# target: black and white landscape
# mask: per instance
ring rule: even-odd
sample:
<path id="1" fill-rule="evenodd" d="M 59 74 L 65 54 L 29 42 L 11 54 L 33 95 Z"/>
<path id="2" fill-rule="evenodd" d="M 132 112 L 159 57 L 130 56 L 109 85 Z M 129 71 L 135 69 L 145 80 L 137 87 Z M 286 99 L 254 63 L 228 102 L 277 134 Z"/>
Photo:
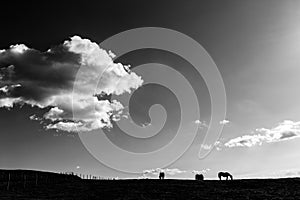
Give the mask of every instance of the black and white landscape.
<path id="1" fill-rule="evenodd" d="M 299 146 L 300 142 L 300 97 L 299 93 L 300 77 L 300 0 L 267 0 L 143 1 L 95 1 L 91 2 L 61 1 L 15 1 L 1 4 L 0 58 L 0 199 L 225 199 L 300 199 L 300 174 Z"/>

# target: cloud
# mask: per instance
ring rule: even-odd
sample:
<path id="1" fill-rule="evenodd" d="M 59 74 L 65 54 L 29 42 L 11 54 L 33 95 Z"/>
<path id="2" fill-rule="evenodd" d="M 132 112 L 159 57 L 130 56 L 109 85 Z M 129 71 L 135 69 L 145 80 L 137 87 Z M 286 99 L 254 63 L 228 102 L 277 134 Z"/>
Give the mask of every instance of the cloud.
<path id="1" fill-rule="evenodd" d="M 300 175 L 300 170 L 296 169 L 291 169 L 293 170 L 286 170 L 284 174 L 284 177 L 299 177 Z"/>
<path id="2" fill-rule="evenodd" d="M 221 125 L 226 125 L 230 123 L 230 121 L 225 119 L 219 122 Z"/>
<path id="3" fill-rule="evenodd" d="M 163 170 L 160 168 L 156 168 L 158 169 L 151 169 L 143 170 L 143 174 L 145 175 L 150 174 L 158 174 Z"/>
<path id="4" fill-rule="evenodd" d="M 222 145 L 220 141 L 217 141 L 213 144 L 208 145 L 210 144 L 201 144 L 201 148 L 205 150 L 210 150 L 214 148 L 215 147 L 217 151 L 221 150 L 221 147 Z"/>
<path id="5" fill-rule="evenodd" d="M 8 86 L 4 86 L 0 88 L 0 92 L 5 93 L 9 92 L 8 91 Z"/>
<path id="6" fill-rule="evenodd" d="M 193 170 L 192 173 L 197 174 L 204 174 L 208 172 L 209 171 L 211 170 L 208 168 L 207 169 L 199 170 Z"/>
<path id="7" fill-rule="evenodd" d="M 184 173 L 188 172 L 187 171 L 178 169 L 179 168 L 174 168 L 170 169 L 168 168 L 164 169 L 158 168 L 156 169 L 151 169 L 145 170 L 143 171 L 143 175 L 157 175 L 161 172 L 163 172 L 169 175 L 174 175 Z"/>
<path id="8" fill-rule="evenodd" d="M 48 110 L 43 116 L 43 120 L 46 124 L 44 128 L 60 130 L 71 132 L 88 131 L 106 127 L 112 127 L 112 120 L 118 120 L 122 114 L 123 106 L 120 102 L 106 98 L 102 99 L 101 94 L 109 97 L 113 94 L 118 95 L 129 93 L 133 90 L 141 86 L 143 82 L 142 78 L 130 70 L 130 66 L 112 61 L 115 56 L 112 52 L 104 50 L 97 44 L 87 39 L 83 39 L 77 35 L 64 42 L 60 45 L 53 47 L 46 52 L 42 52 L 29 47 L 23 44 L 11 45 L 9 49 L 0 51 L 0 107 L 12 108 L 15 104 L 26 104 L 43 108 L 48 108 Z M 72 91 L 76 79 L 76 90 Z M 76 112 L 76 118 L 73 118 L 73 112 Z"/>
<path id="9" fill-rule="evenodd" d="M 29 49 L 26 45 L 22 44 L 15 44 L 17 45 L 12 45 L 11 44 L 10 49 L 12 52 L 20 54 L 25 52 L 25 51 Z"/>
<path id="10" fill-rule="evenodd" d="M 149 177 L 144 174 L 141 176 L 137 177 L 137 179 L 148 179 Z"/>
<path id="11" fill-rule="evenodd" d="M 279 178 L 296 177 L 299 177 L 300 175 L 300 170 L 295 168 L 293 169 L 286 169 L 282 170 L 270 171 L 264 173 L 254 174 L 254 177 L 261 177 L 268 178 L 266 177 Z M 253 175 L 252 176 L 253 178 Z"/>
<path id="12" fill-rule="evenodd" d="M 201 148 L 207 150 L 208 150 L 212 149 L 213 145 L 203 144 L 201 144 Z"/>
<path id="13" fill-rule="evenodd" d="M 42 118 L 41 118 L 34 114 L 35 115 L 31 115 L 30 118 L 29 116 L 30 120 L 38 121 L 42 121 Z"/>
<path id="14" fill-rule="evenodd" d="M 47 119 L 52 120 L 50 121 L 62 120 L 62 115 L 64 111 L 63 110 L 58 108 L 59 107 L 55 107 L 51 108 L 48 112 L 44 114 L 44 118 Z"/>
<path id="15" fill-rule="evenodd" d="M 21 102 L 21 99 L 19 98 L 1 98 L 0 101 L 0 107 L 12 108 L 14 104 Z"/>
<path id="16" fill-rule="evenodd" d="M 203 123 L 199 120 L 195 120 L 195 124 L 201 124 Z"/>
<path id="17" fill-rule="evenodd" d="M 208 126 L 205 121 L 195 120 L 194 123 L 197 124 L 200 129 L 207 128 Z"/>
<path id="18" fill-rule="evenodd" d="M 300 121 L 296 122 L 294 122 L 290 120 L 284 120 L 284 121 L 278 124 L 277 126 L 270 129 L 265 128 L 261 128 L 257 129 L 250 135 L 244 135 L 230 140 L 224 144 L 227 147 L 250 147 L 258 145 L 262 145 L 266 143 L 271 143 L 283 141 L 298 138 L 300 135 Z"/>
<path id="19" fill-rule="evenodd" d="M 164 172 L 165 174 L 173 176 L 179 174 L 189 173 L 200 174 L 205 174 L 209 172 L 211 170 L 208 168 L 200 170 L 183 170 L 176 168 L 166 168 L 164 169 L 158 168 L 154 169 L 150 169 L 144 170 L 142 176 L 138 177 L 140 179 L 152 178 L 159 175 L 160 172 Z"/>
<path id="20" fill-rule="evenodd" d="M 178 168 L 170 169 L 166 168 L 168 169 L 164 169 L 164 171 L 166 174 L 173 175 L 178 174 L 185 173 L 188 171 L 177 169 Z"/>

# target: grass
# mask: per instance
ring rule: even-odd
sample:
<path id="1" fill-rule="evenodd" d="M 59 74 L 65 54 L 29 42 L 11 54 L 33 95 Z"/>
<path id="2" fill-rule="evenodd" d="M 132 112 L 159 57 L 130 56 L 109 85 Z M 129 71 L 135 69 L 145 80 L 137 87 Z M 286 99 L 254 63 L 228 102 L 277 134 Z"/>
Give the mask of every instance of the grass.
<path id="1" fill-rule="evenodd" d="M 22 180 L 17 181 L 12 178 L 11 187 L 7 191 L 7 181 L 0 180 L 0 200 L 9 199 L 256 199 L 300 199 L 300 178 L 272 179 L 251 179 L 227 181 L 207 180 L 203 181 L 167 179 L 163 180 L 151 179 L 146 179 L 138 180 L 134 179 L 126 180 L 83 180 L 75 176 L 68 176 L 59 174 L 49 173 L 47 182 L 41 178 L 39 183 L 36 185 L 34 179 L 28 179 L 25 189 Z M 39 177 L 46 177 L 47 174 L 40 174 L 45 172 L 36 172 L 32 171 L 33 174 L 39 173 Z M 18 173 L 25 174 L 24 170 Z M 49 179 L 50 175 L 53 177 Z"/>

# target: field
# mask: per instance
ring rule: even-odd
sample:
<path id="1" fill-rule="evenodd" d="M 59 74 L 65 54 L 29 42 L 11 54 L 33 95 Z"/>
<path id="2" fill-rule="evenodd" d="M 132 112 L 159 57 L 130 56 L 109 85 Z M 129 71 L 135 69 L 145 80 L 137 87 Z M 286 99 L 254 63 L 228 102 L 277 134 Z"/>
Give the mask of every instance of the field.
<path id="1" fill-rule="evenodd" d="M 177 180 L 171 179 L 159 180 L 147 179 L 137 180 L 133 179 L 127 180 L 83 180 L 76 176 L 42 172 L 30 171 L 25 171 L 21 170 L 12 172 L 13 171 L 0 171 L 0 200 L 11 199 L 256 199 L 300 199 L 300 178 L 272 179 L 255 179 L 226 181 L 208 180 L 203 181 L 187 180 Z M 7 174 L 11 174 L 9 189 L 8 187 Z"/>

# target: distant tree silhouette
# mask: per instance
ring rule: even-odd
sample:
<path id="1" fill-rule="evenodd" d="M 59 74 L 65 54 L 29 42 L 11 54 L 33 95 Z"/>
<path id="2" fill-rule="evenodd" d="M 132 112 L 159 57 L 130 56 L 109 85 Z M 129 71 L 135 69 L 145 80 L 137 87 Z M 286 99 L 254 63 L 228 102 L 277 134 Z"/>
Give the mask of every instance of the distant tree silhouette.
<path id="1" fill-rule="evenodd" d="M 164 172 L 160 172 L 159 175 L 159 179 L 164 179 L 165 177 L 165 173 Z"/>
<path id="2" fill-rule="evenodd" d="M 195 180 L 204 180 L 204 175 L 202 174 L 196 174 L 195 176 Z"/>
<path id="3" fill-rule="evenodd" d="M 219 172 L 218 174 L 219 180 L 222 180 L 222 177 L 226 177 L 226 179 L 227 181 L 229 177 L 231 181 L 232 179 L 233 181 L 233 176 L 228 172 Z"/>

